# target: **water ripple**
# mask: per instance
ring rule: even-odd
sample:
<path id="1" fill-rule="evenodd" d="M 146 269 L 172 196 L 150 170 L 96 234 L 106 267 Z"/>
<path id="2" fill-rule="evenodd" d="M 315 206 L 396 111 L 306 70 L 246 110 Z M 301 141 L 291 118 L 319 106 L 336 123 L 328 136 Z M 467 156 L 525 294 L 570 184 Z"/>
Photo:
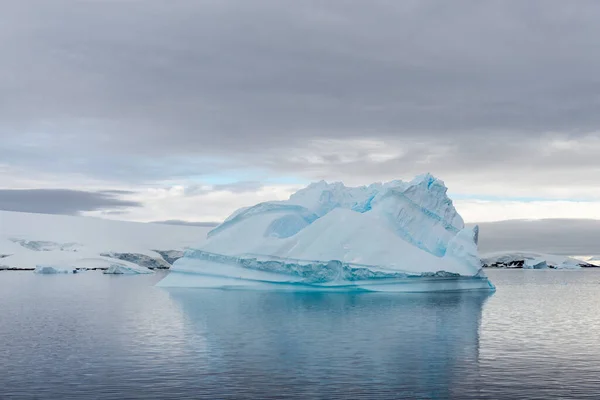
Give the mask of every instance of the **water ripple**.
<path id="1" fill-rule="evenodd" d="M 596 338 L 600 328 L 600 271 L 490 271 L 491 279 L 498 287 L 494 295 L 478 293 L 415 294 L 339 293 L 270 293 L 189 289 L 165 290 L 151 286 L 162 276 L 110 277 L 92 272 L 60 277 L 13 272 L 0 274 L 0 399 L 118 399 L 133 398 L 158 399 L 315 399 L 482 398 L 497 399 L 598 398 L 600 387 L 600 344 Z"/>

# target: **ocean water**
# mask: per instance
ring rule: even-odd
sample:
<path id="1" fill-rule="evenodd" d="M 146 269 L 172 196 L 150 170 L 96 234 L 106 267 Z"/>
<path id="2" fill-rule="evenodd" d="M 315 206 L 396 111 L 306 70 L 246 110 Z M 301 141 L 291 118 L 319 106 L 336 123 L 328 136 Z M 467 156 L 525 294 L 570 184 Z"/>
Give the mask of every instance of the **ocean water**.
<path id="1" fill-rule="evenodd" d="M 157 288 L 152 286 L 163 276 L 107 276 L 92 271 L 75 275 L 39 276 L 29 272 L 0 272 L 0 399 L 132 399 L 272 399 L 478 398 L 501 399 L 600 398 L 600 271 L 514 271 L 498 270 L 487 273 L 498 288 L 496 293 L 396 294 L 360 293 L 279 293 Z"/>

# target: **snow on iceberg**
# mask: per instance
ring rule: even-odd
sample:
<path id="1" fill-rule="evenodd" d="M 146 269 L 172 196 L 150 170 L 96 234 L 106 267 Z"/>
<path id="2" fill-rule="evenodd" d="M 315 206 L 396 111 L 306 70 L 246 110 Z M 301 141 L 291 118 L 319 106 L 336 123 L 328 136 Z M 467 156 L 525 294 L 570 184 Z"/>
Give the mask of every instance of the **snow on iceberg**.
<path id="1" fill-rule="evenodd" d="M 175 262 L 168 276 L 157 285 L 165 287 L 215 287 L 281 289 L 416 291 L 478 289 L 493 290 L 493 286 L 484 275 L 477 249 L 478 228 L 467 228 L 448 197 L 445 184 L 428 173 L 409 182 L 395 181 L 354 188 L 347 187 L 340 183 L 314 183 L 292 195 L 289 200 L 262 203 L 238 210 L 208 234 L 208 238 L 201 248 L 188 250 L 183 257 Z"/>

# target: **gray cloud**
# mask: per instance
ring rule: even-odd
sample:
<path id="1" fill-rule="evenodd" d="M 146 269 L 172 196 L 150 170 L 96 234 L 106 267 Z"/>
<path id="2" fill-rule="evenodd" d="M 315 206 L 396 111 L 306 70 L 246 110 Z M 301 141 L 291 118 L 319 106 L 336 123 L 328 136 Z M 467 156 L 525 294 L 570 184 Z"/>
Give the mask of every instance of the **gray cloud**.
<path id="1" fill-rule="evenodd" d="M 474 186 L 491 181 L 538 190 L 540 186 L 594 184 L 600 177 L 593 146 L 545 152 L 553 136 L 547 132 L 562 132 L 576 142 L 597 137 L 600 128 L 600 54 L 596 51 L 600 35 L 600 3 L 592 1 L 401 1 L 301 1 L 257 0 L 109 2 L 15 1 L 5 3 L 0 20 L 0 60 L 4 68 L 0 80 L 0 149 L 5 163 L 34 171 L 41 169 L 62 173 L 78 171 L 91 176 L 129 182 L 143 182 L 251 169 L 316 178 L 379 180 L 429 171 L 455 182 L 468 180 Z M 311 142 L 315 139 L 347 141 L 366 138 L 383 141 L 403 154 L 382 162 L 372 161 L 369 148 L 358 149 L 350 161 Z"/>
<path id="2" fill-rule="evenodd" d="M 110 216 L 119 215 L 124 215 L 128 214 L 128 211 L 124 210 L 109 210 L 107 211 L 102 211 L 102 215 Z"/>
<path id="3" fill-rule="evenodd" d="M 166 220 L 164 221 L 154 221 L 150 223 L 154 223 L 157 224 L 178 225 L 190 226 L 209 227 L 214 227 L 220 224 L 218 223 L 220 222 L 194 222 L 190 221 L 174 220 Z"/>
<path id="4" fill-rule="evenodd" d="M 600 221 L 580 219 L 547 219 L 534 221 L 516 220 L 486 223 L 480 223 L 480 235 L 479 248 L 482 253 L 498 251 L 531 251 L 551 254 L 570 255 L 600 255 Z"/>
<path id="5" fill-rule="evenodd" d="M 235 193 L 242 193 L 247 192 L 256 191 L 262 188 L 264 186 L 260 182 L 248 181 L 242 181 L 238 182 L 231 183 L 214 185 L 212 189 L 219 191 L 229 191 Z"/>
<path id="6" fill-rule="evenodd" d="M 131 195 L 136 193 L 135 191 L 125 190 L 103 190 L 98 193 L 109 195 Z"/>
<path id="7" fill-rule="evenodd" d="M 259 182 L 249 181 L 241 181 L 237 182 L 223 184 L 218 184 L 209 186 L 197 185 L 190 185 L 185 188 L 185 194 L 189 196 L 198 195 L 202 195 L 217 191 L 228 191 L 234 193 L 242 193 L 253 192 L 261 189 L 264 185 Z"/>
<path id="8" fill-rule="evenodd" d="M 0 210 L 40 213 L 75 215 L 83 211 L 94 211 L 107 209 L 109 213 L 120 212 L 120 210 L 110 210 L 113 209 L 120 209 L 130 207 L 140 207 L 142 203 L 120 199 L 108 194 L 64 189 L 44 189 L 20 190 L 0 189 Z"/>

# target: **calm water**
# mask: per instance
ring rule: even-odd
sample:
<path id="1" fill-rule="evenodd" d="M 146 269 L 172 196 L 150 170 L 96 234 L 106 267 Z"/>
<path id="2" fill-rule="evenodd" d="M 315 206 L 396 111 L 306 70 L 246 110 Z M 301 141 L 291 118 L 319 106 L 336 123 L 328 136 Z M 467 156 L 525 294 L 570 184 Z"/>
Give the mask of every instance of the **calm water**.
<path id="1" fill-rule="evenodd" d="M 67 276 L 38 276 L 28 272 L 0 272 L 0 399 L 113 398 L 197 398 L 216 399 L 239 398 L 356 398 L 486 398 L 497 399 L 598 398 L 600 394 L 600 271 L 582 271 L 489 271 L 490 277 L 497 286 L 496 294 L 356 294 L 275 293 L 160 289 L 152 286 L 161 276 L 106 276 L 93 272 Z"/>

